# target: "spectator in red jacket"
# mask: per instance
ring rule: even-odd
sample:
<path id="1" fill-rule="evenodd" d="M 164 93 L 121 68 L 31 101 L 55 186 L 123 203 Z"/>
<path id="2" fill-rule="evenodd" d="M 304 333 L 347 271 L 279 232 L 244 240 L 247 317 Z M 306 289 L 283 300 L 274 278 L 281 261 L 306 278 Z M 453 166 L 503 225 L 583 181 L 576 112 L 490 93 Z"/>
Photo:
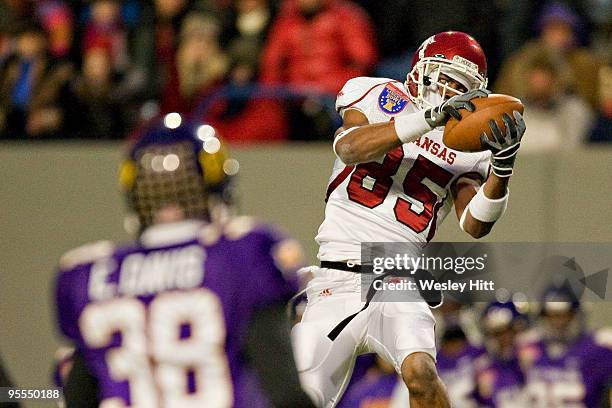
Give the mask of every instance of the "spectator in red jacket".
<path id="1" fill-rule="evenodd" d="M 344 0 L 287 0 L 277 19 L 273 25 L 263 52 L 261 66 L 262 82 L 268 84 L 287 84 L 333 94 L 337 93 L 348 79 L 369 73 L 377 61 L 377 52 L 373 28 L 369 18 L 363 10 L 356 5 Z"/>
<path id="2" fill-rule="evenodd" d="M 127 44 L 127 31 L 121 19 L 121 3 L 117 0 L 96 0 L 91 3 L 91 18 L 85 26 L 82 43 L 84 53 L 93 48 L 105 48 L 109 50 L 111 56 L 113 69 L 118 72 L 122 72 L 127 69 L 129 62 L 129 58 Z"/>

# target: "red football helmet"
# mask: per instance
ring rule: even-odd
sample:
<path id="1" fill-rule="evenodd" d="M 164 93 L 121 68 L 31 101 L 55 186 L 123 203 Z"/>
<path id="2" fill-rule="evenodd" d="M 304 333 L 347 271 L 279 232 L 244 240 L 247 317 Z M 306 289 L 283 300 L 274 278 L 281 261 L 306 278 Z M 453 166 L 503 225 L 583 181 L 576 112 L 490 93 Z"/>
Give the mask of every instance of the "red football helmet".
<path id="1" fill-rule="evenodd" d="M 487 85 L 487 64 L 485 55 L 481 47 L 475 39 L 466 33 L 455 31 L 449 31 L 436 34 L 428 38 L 416 51 L 412 61 L 411 71 L 407 74 L 406 86 L 413 102 L 422 108 L 435 106 L 445 99 L 448 91 L 457 94 L 463 93 L 455 89 L 451 89 L 446 83 L 439 81 L 439 75 L 444 74 L 463 85 L 468 90 L 485 89 Z"/>

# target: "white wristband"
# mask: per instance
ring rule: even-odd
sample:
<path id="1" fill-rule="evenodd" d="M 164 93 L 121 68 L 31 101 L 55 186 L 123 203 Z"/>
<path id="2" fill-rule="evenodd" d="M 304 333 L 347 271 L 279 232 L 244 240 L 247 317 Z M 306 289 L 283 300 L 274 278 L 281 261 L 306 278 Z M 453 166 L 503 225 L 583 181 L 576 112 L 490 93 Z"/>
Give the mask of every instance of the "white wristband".
<path id="1" fill-rule="evenodd" d="M 420 111 L 411 114 L 399 116 L 395 118 L 394 123 L 396 133 L 399 139 L 403 143 L 413 142 L 425 133 L 429 132 L 432 129 L 427 122 L 424 115 L 424 111 Z"/>
<path id="2" fill-rule="evenodd" d="M 498 220 L 504 213 L 507 207 L 509 195 L 509 190 L 507 190 L 506 195 L 499 199 L 491 199 L 486 197 L 484 193 L 484 187 L 485 183 L 478 191 L 476 195 L 471 200 L 460 220 L 460 225 L 463 230 L 463 224 L 468 208 L 473 218 L 483 222 L 493 222 Z"/>

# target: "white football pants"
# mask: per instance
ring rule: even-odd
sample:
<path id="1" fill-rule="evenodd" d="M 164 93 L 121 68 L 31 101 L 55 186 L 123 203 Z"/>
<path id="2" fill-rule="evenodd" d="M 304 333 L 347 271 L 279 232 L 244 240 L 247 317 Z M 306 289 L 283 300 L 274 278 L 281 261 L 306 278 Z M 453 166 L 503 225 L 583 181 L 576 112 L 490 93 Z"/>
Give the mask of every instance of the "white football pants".
<path id="1" fill-rule="evenodd" d="M 350 379 L 356 357 L 361 354 L 374 352 L 392 364 L 401 377 L 401 364 L 407 356 L 416 352 L 424 352 L 429 354 L 435 359 L 436 355 L 434 330 L 435 320 L 428 305 L 423 301 L 397 302 L 383 301 L 385 293 L 377 293 L 372 302 L 347 325 L 333 341 L 327 335 L 346 317 L 360 310 L 364 303 L 361 298 L 361 274 L 314 266 L 309 268 L 314 277 L 309 283 L 306 290 L 308 301 L 301 322 L 293 327 L 292 338 L 297 366 L 303 386 L 319 407 L 332 408 L 338 403 Z"/>

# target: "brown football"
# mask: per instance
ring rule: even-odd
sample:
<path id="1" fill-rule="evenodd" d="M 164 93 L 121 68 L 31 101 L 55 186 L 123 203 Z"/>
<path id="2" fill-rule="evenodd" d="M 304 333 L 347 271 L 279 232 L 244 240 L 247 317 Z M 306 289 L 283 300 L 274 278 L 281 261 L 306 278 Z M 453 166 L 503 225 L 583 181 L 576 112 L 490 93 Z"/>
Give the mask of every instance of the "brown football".
<path id="1" fill-rule="evenodd" d="M 444 130 L 443 140 L 444 144 L 452 149 L 467 152 L 475 152 L 484 150 L 480 140 L 480 135 L 484 132 L 492 141 L 492 137 L 488 122 L 492 119 L 495 120 L 502 132 L 505 132 L 505 126 L 502 117 L 503 113 L 507 113 L 512 117 L 512 111 L 516 110 L 522 114 L 525 111 L 523 105 L 519 99 L 508 95 L 498 94 L 492 94 L 485 98 L 471 99 L 477 109 L 472 113 L 465 109 L 459 109 L 463 119 L 459 121 L 453 118 L 448 121 Z"/>

